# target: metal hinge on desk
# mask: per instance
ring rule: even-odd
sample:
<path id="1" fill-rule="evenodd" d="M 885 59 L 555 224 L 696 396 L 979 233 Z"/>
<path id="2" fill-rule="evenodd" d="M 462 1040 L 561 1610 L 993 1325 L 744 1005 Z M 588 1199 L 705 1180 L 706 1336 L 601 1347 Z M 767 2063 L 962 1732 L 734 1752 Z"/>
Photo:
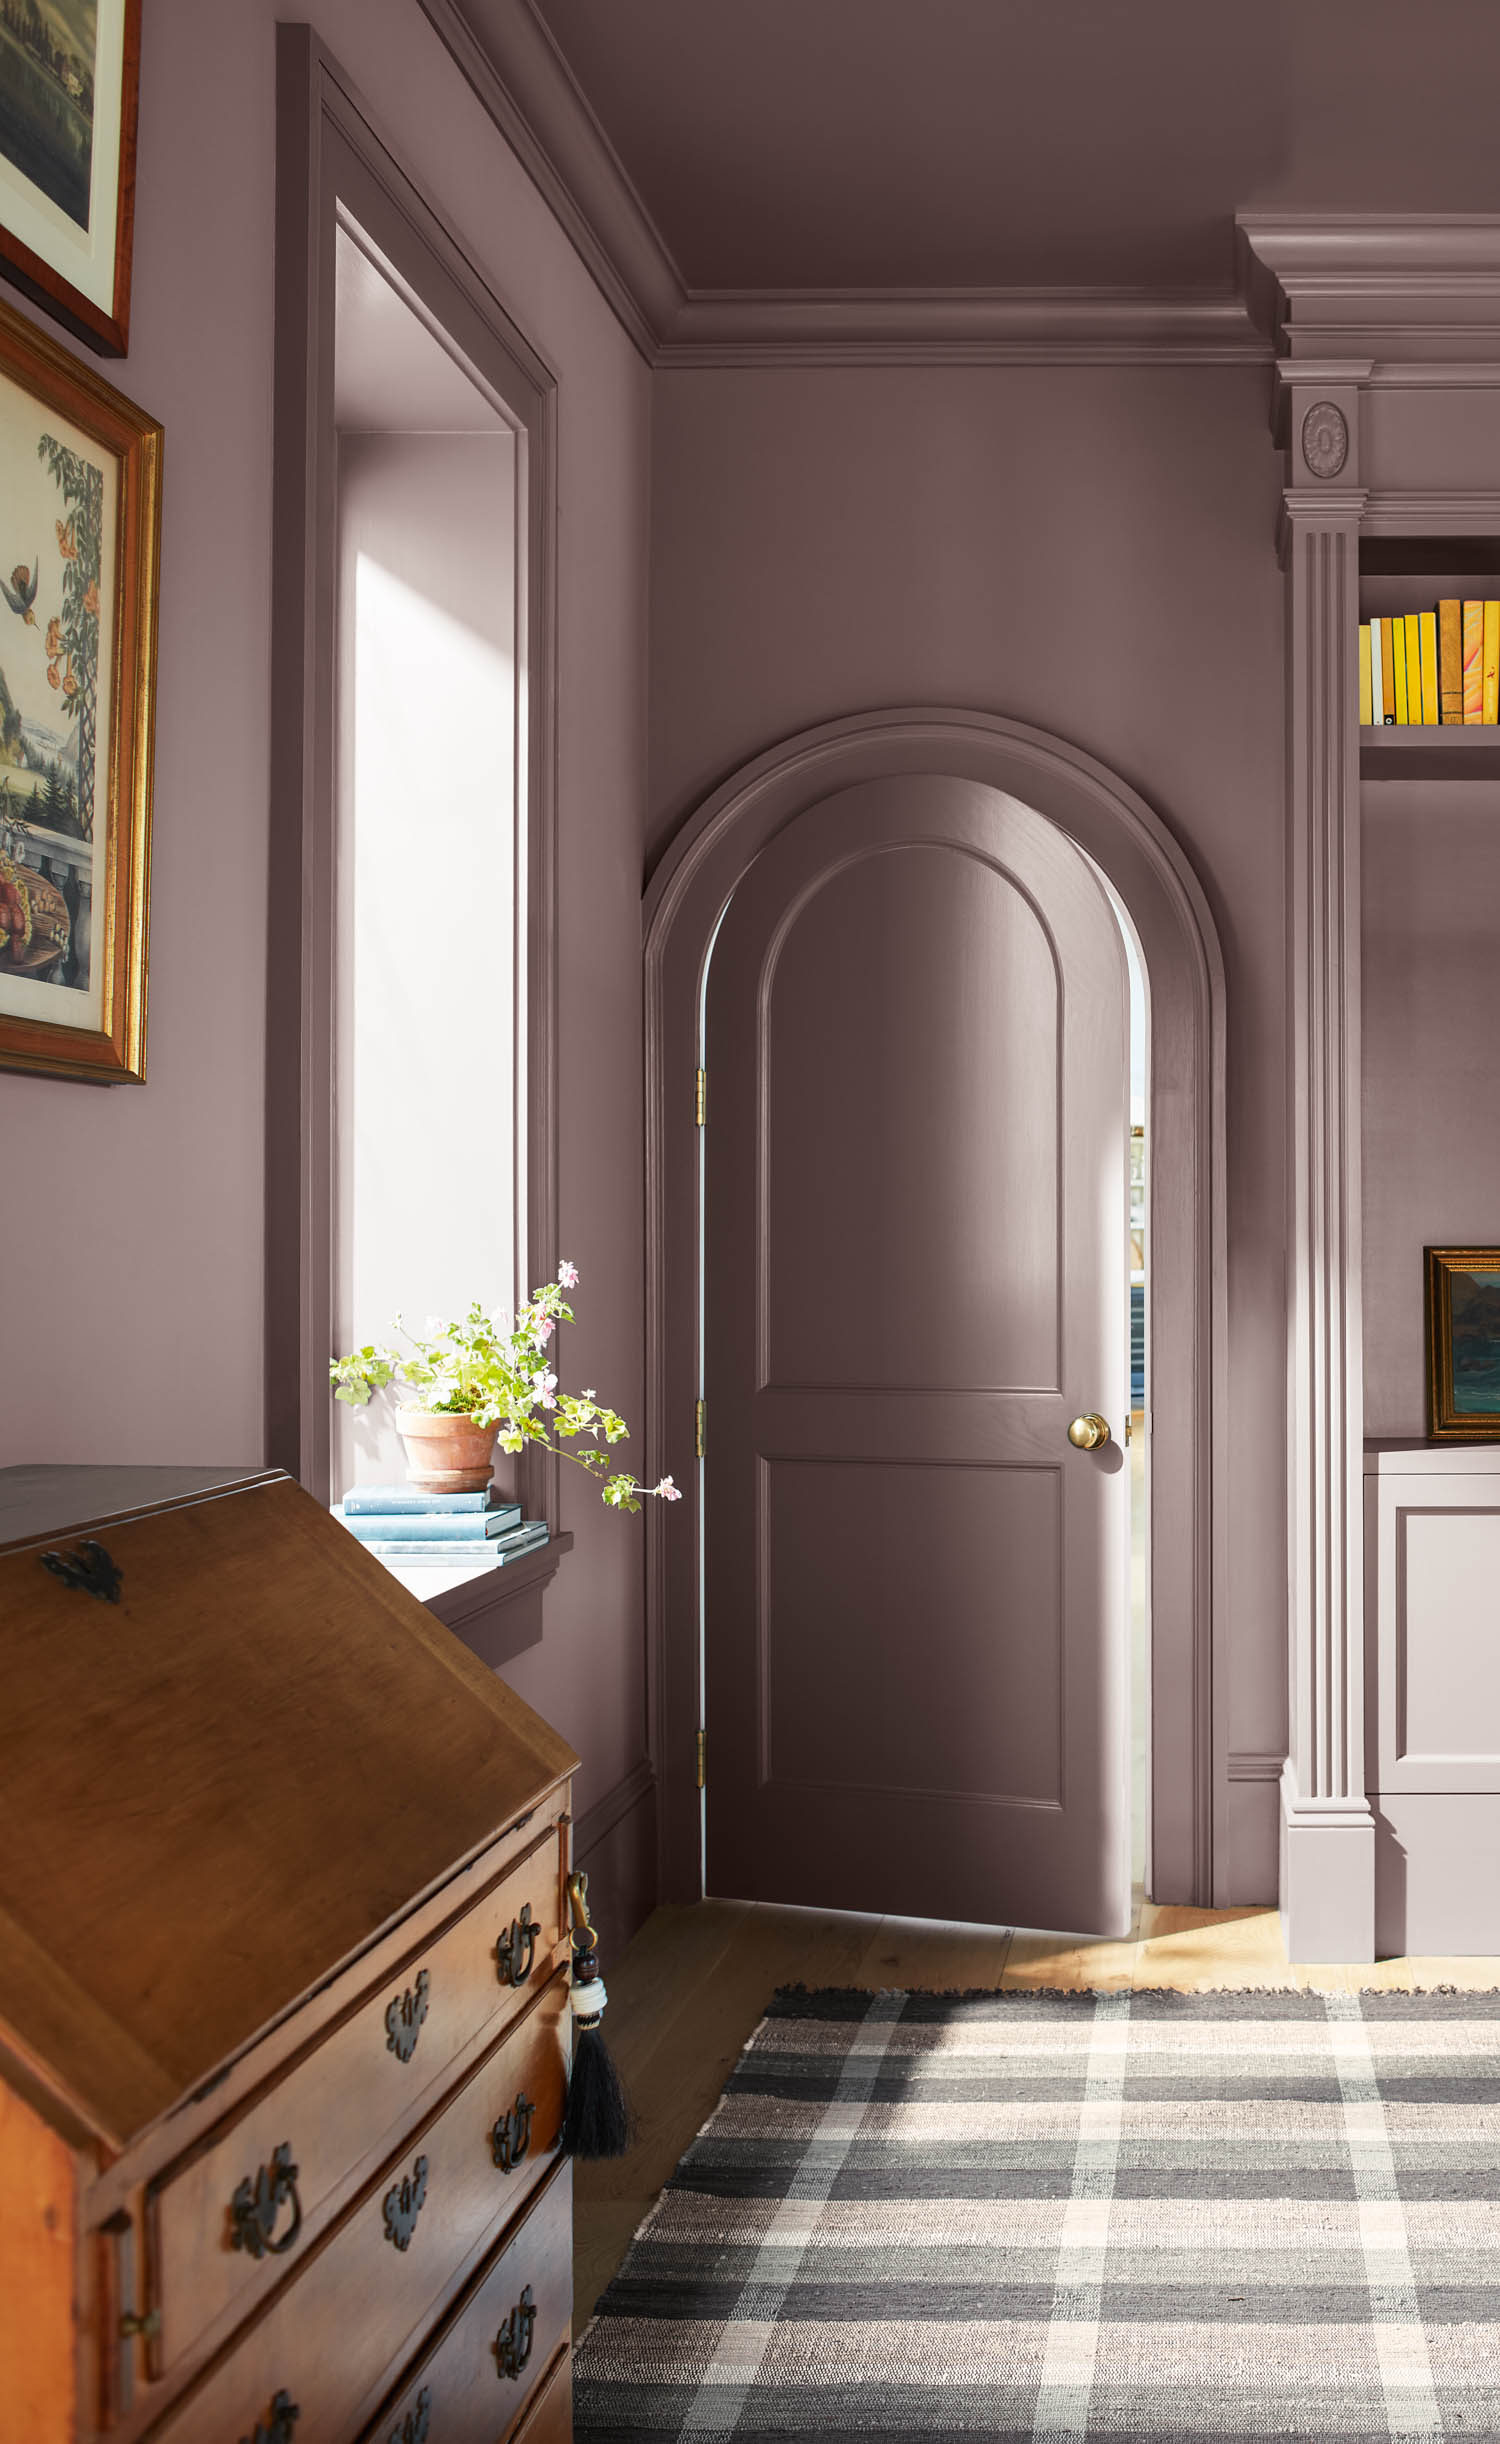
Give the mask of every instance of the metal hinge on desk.
<path id="1" fill-rule="evenodd" d="M 695 1126 L 702 1127 L 706 1124 L 706 1070 L 700 1066 L 696 1071 L 695 1102 Z"/>

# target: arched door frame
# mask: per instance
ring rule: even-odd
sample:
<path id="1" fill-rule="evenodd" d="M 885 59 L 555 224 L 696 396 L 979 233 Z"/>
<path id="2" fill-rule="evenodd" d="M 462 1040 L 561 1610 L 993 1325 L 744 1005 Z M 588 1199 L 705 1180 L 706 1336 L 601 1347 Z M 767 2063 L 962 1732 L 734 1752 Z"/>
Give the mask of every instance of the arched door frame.
<path id="1" fill-rule="evenodd" d="M 1204 893 L 1178 843 L 1140 796 L 1088 754 L 1029 725 L 971 711 L 904 707 L 849 716 L 785 739 L 734 774 L 680 830 L 655 870 L 645 895 L 648 1473 L 679 1464 L 700 1386 L 700 1170 L 694 1094 L 707 963 L 719 920 L 737 884 L 766 842 L 809 807 L 844 787 L 903 773 L 940 774 L 978 782 L 1020 799 L 1071 837 L 1107 875 L 1133 922 L 1146 975 L 1151 1031 L 1148 1125 L 1151 1172 L 1150 1316 L 1151 1890 L 1158 1900 L 1211 1906 L 1227 1890 L 1227 1673 L 1215 1639 L 1223 1620 L 1227 1543 L 1227 1358 L 1224 972 L 1217 934 Z M 661 1898 L 687 1901 L 702 1891 L 702 1812 L 693 1769 L 701 1713 L 699 1501 L 667 1517 L 647 1506 L 647 1610 L 652 1749 L 657 1768 Z"/>

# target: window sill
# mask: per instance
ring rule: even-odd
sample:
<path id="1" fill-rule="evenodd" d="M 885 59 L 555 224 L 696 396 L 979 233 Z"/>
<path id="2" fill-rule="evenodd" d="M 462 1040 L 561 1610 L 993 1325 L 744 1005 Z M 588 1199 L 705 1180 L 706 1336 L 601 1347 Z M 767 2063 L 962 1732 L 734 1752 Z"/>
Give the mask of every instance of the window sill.
<path id="1" fill-rule="evenodd" d="M 453 1631 L 478 1658 L 495 1670 L 542 1639 L 542 1596 L 575 1541 L 570 1531 L 552 1536 L 546 1545 L 507 1564 L 458 1566 L 387 1564 L 436 1618 Z"/>

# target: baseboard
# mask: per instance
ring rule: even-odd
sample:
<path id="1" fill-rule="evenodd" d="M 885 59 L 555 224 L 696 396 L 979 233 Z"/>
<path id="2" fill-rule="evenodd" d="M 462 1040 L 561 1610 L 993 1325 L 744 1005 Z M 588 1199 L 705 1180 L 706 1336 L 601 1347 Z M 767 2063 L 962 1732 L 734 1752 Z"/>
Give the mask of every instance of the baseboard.
<path id="1" fill-rule="evenodd" d="M 650 1759 L 644 1758 L 575 1820 L 573 1846 L 574 1863 L 589 1873 L 589 1916 L 599 1930 L 606 1963 L 649 1916 L 657 1901 L 656 1773 Z"/>

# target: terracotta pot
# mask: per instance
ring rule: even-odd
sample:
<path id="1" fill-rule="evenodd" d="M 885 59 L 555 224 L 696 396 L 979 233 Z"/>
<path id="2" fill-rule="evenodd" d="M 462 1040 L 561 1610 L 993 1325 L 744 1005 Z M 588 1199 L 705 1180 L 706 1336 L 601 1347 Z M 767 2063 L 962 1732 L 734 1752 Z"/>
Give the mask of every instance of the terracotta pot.
<path id="1" fill-rule="evenodd" d="M 415 1488 L 434 1493 L 482 1491 L 490 1484 L 497 1427 L 479 1424 L 466 1414 L 434 1413 L 412 1407 L 397 1408 L 395 1421 L 405 1446 L 407 1478 Z"/>

